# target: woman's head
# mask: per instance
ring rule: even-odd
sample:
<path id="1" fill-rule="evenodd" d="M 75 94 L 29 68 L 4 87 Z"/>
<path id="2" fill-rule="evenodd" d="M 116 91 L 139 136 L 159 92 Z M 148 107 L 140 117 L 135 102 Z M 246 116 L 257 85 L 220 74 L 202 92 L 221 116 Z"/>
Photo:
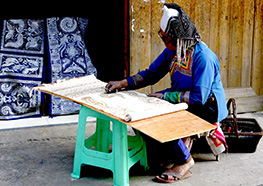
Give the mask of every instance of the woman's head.
<path id="1" fill-rule="evenodd" d="M 160 22 L 160 30 L 158 33 L 164 42 L 167 48 L 175 50 L 177 46 L 177 40 L 179 39 L 183 39 L 184 41 L 191 40 L 195 43 L 197 43 L 202 40 L 201 39 L 200 35 L 199 35 L 195 26 L 190 18 L 187 14 L 179 5 L 172 3 L 170 4 L 164 4 L 163 12 L 164 10 L 164 12 Z"/>
<path id="2" fill-rule="evenodd" d="M 174 39 L 193 39 L 199 41 L 201 40 L 201 38 L 197 31 L 197 30 L 194 24 L 190 18 L 187 14 L 179 5 L 172 3 L 170 4 L 164 4 L 164 9 L 163 7 L 164 12 L 160 22 L 160 27 L 163 31 L 163 32 Z"/>

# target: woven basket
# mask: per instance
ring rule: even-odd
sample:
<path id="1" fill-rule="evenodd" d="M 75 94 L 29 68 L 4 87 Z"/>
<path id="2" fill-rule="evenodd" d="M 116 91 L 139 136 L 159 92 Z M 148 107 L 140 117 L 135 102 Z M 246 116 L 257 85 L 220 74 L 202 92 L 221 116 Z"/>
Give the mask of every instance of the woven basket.
<path id="1" fill-rule="evenodd" d="M 258 144 L 263 134 L 262 129 L 258 123 L 254 118 L 237 118 L 237 112 L 235 99 L 231 98 L 230 98 L 227 103 L 228 113 L 229 114 L 227 118 L 220 122 L 223 131 L 229 148 L 229 152 L 241 152 L 250 153 L 255 152 Z M 231 109 L 230 107 L 232 103 L 232 115 L 231 113 Z"/>

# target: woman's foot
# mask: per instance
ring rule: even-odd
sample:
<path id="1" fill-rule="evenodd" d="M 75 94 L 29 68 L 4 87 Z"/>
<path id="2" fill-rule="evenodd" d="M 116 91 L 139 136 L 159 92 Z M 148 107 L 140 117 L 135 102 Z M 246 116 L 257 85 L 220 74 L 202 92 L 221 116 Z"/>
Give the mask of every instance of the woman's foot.
<path id="1" fill-rule="evenodd" d="M 170 183 L 190 177 L 192 174 L 190 170 L 194 165 L 194 161 L 192 157 L 190 157 L 185 164 L 181 165 L 174 165 L 173 167 L 162 174 L 158 176 L 156 176 L 156 180 L 159 182 L 166 183 Z"/>

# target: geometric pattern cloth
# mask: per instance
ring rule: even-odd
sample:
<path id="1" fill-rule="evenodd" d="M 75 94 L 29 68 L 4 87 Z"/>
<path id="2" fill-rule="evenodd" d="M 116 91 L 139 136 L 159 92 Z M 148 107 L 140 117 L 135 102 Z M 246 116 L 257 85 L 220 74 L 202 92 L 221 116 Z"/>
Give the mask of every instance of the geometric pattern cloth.
<path id="1" fill-rule="evenodd" d="M 57 17 L 47 18 L 47 26 L 49 63 L 49 73 L 51 82 L 55 82 L 61 80 L 93 74 L 97 74 L 96 70 L 92 63 L 87 50 L 85 46 L 84 39 L 85 30 L 88 23 L 88 19 L 69 17 L 65 17 L 61 18 Z M 80 105 L 62 98 L 54 96 L 51 96 L 50 107 L 50 115 L 56 115 L 73 113 L 77 113 L 80 109 Z"/>
<path id="2" fill-rule="evenodd" d="M 40 108 L 42 99 L 41 98 L 41 93 L 36 92 L 32 93 L 30 88 L 39 85 L 43 82 L 43 72 L 44 34 L 44 20 L 18 19 L 3 20 L 3 26 L 0 49 L 0 119 L 16 119 L 25 117 L 40 116 L 41 112 Z"/>

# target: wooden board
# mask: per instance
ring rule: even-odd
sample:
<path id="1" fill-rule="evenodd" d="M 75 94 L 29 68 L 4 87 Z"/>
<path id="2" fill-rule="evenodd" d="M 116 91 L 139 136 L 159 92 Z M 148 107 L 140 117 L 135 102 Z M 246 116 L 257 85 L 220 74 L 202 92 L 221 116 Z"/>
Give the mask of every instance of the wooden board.
<path id="1" fill-rule="evenodd" d="M 161 142 L 166 142 L 190 136 L 208 131 L 215 129 L 215 127 L 211 124 L 202 119 L 187 111 L 183 110 L 184 111 L 180 111 L 176 112 L 155 117 L 149 118 L 143 120 L 126 123 L 127 124 L 134 128 L 155 139 Z"/>

